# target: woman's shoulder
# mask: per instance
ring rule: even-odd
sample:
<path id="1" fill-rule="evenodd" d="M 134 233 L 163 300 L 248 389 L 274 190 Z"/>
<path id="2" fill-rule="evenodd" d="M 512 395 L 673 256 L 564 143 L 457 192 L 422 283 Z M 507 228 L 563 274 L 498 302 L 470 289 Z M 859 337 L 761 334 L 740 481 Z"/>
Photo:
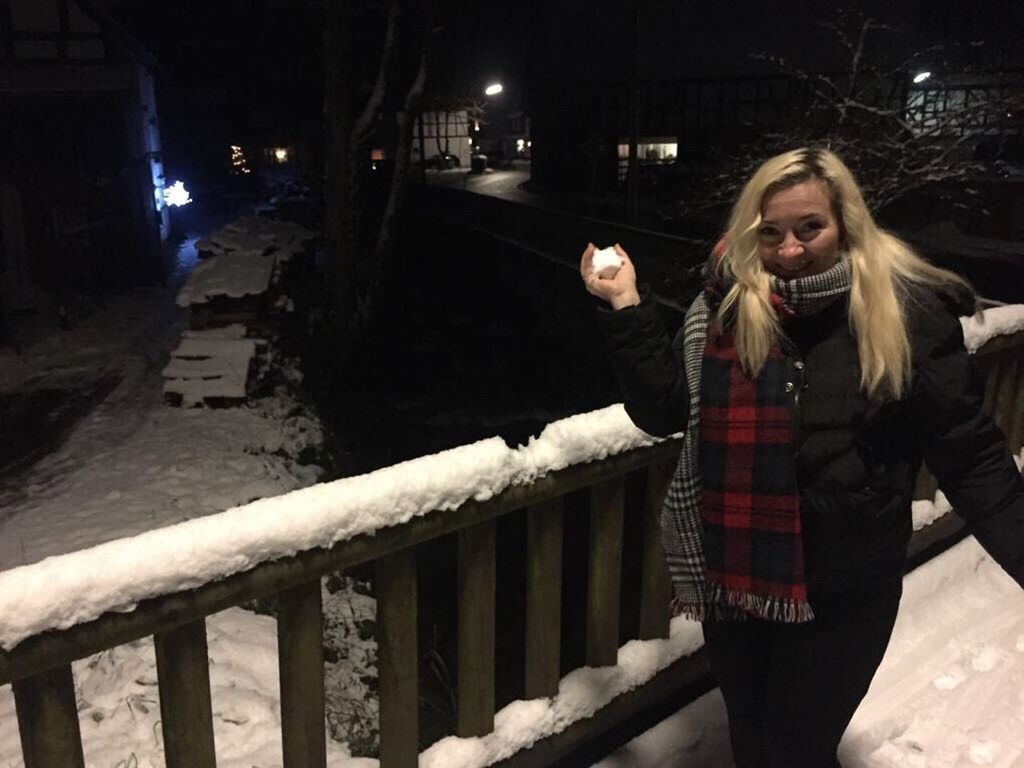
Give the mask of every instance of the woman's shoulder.
<path id="1" fill-rule="evenodd" d="M 936 324 L 943 325 L 947 324 L 949 319 L 953 319 L 974 314 L 976 307 L 976 297 L 967 286 L 956 283 L 929 284 L 916 282 L 907 284 L 903 291 L 902 301 L 906 318 L 913 326 L 922 325 L 927 326 Z"/>
<path id="2" fill-rule="evenodd" d="M 955 283 L 935 284 L 911 283 L 906 287 L 902 298 L 907 331 L 916 356 L 926 355 L 937 346 L 962 345 L 962 328 L 959 317 L 972 315 L 975 311 L 975 297 L 972 291 L 965 286 Z"/>

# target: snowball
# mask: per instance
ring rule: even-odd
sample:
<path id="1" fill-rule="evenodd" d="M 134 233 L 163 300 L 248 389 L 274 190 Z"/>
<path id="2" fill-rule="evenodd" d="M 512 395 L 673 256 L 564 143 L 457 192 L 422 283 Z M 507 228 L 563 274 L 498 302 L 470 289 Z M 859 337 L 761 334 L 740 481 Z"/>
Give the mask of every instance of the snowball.
<path id="1" fill-rule="evenodd" d="M 601 278 L 606 279 L 614 278 L 618 271 L 624 263 L 613 247 L 595 250 L 593 255 L 592 268 Z"/>

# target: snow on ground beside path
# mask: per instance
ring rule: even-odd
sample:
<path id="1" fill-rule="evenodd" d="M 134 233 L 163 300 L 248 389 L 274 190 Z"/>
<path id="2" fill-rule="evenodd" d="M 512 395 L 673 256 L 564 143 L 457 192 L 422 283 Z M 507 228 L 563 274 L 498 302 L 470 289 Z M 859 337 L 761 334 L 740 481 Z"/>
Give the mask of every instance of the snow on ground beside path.
<path id="1" fill-rule="evenodd" d="M 0 392 L 23 391 L 26 387 L 56 386 L 62 381 L 80 382 L 84 378 L 96 378 L 105 373 L 119 369 L 127 351 L 138 344 L 137 354 L 147 358 L 151 353 L 153 364 L 162 364 L 165 352 L 158 336 L 165 331 L 170 339 L 177 332 L 169 315 L 176 312 L 166 295 L 158 289 L 140 288 L 104 300 L 104 307 L 94 306 L 88 316 L 75 319 L 72 329 L 62 330 L 57 327 L 57 309 L 43 309 L 36 315 L 20 318 L 15 328 L 17 341 L 22 347 L 20 353 L 10 346 L 0 347 Z"/>
<path id="2" fill-rule="evenodd" d="M 844 768 L 964 768 L 977 765 L 1019 768 L 1024 765 L 1024 591 L 990 559 L 972 537 L 906 576 L 900 611 L 887 654 L 839 749 Z M 678 712 L 597 764 L 595 768 L 658 768 L 667 765 L 732 768 L 724 704 L 717 690 Z"/>
<path id="3" fill-rule="evenodd" d="M 236 608 L 208 617 L 207 628 L 214 735 L 218 767 L 223 768 L 269 768 L 282 765 L 276 620 Z M 88 768 L 112 768 L 131 764 L 140 768 L 165 768 L 156 667 L 151 637 L 112 649 L 73 664 L 84 755 Z M 23 768 L 13 696 L 10 686 L 0 687 L 0 767 Z M 347 768 L 366 768 L 377 765 L 377 761 L 350 758 L 347 747 L 327 739 L 329 765 Z"/>
<path id="4" fill-rule="evenodd" d="M 318 467 L 300 467 L 291 460 L 304 446 L 320 442 L 320 427 L 306 415 L 288 415 L 296 404 L 283 394 L 234 409 L 174 409 L 161 404 L 158 379 L 152 379 L 153 389 L 146 393 L 130 392 L 122 399 L 117 392 L 88 416 L 62 448 L 36 465 L 26 485 L 0 488 L 0 568 L 9 569 L 49 557 L 213 513 L 256 498 L 274 496 L 316 481 Z"/>

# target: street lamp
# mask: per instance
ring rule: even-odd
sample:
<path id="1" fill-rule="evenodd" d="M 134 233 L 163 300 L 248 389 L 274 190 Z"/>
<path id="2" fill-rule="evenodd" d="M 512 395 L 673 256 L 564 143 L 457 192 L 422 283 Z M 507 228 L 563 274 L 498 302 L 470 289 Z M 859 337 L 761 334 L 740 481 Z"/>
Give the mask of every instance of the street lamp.
<path id="1" fill-rule="evenodd" d="M 931 75 L 931 71 L 923 71 L 916 74 L 913 79 L 913 84 L 918 84 L 923 82 L 928 79 Z"/>
<path id="2" fill-rule="evenodd" d="M 490 96 L 496 95 L 502 92 L 503 86 L 499 83 L 494 83 L 485 87 L 485 95 Z"/>

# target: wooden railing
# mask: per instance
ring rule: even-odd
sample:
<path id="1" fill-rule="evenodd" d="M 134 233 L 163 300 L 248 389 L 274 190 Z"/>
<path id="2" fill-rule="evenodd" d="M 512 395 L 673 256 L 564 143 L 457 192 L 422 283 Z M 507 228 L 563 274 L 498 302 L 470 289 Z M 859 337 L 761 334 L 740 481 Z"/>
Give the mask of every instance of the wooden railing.
<path id="1" fill-rule="evenodd" d="M 326 765 L 321 576 L 361 564 L 374 563 L 376 575 L 381 767 L 415 767 L 418 755 L 417 545 L 453 532 L 458 538 L 458 736 L 480 736 L 493 730 L 495 707 L 495 586 L 496 520 L 522 508 L 527 514 L 525 697 L 555 696 L 560 678 L 563 504 L 567 494 L 589 488 L 590 526 L 585 658 L 587 666 L 615 665 L 618 648 L 623 525 L 626 518 L 643 523 L 639 635 L 643 640 L 668 636 L 670 587 L 659 540 L 658 511 L 680 447 L 676 439 L 590 463 L 576 465 L 548 475 L 527 486 L 514 486 L 486 501 L 470 501 L 451 511 L 438 511 L 410 522 L 271 562 L 194 589 L 142 601 L 131 613 L 111 613 L 67 629 L 34 635 L 0 656 L 0 684 L 12 682 L 26 768 L 84 768 L 71 661 L 150 635 L 154 637 L 167 768 L 212 768 L 215 763 L 205 616 L 259 598 L 277 595 L 283 762 L 286 768 L 313 768 Z M 667 701 L 678 706 L 706 689 L 706 668 L 700 653 L 676 661 L 638 689 L 619 697 L 596 715 L 505 760 L 503 766 L 550 766 L 592 740 L 620 732 L 623 724 Z M 1024 332 L 990 341 L 976 356 L 986 378 L 986 405 L 1018 451 L 1024 438 Z M 628 475 L 644 473 L 647 491 L 634 509 L 625 492 Z M 943 527 L 915 537 L 912 549 L 922 551 Z"/>

